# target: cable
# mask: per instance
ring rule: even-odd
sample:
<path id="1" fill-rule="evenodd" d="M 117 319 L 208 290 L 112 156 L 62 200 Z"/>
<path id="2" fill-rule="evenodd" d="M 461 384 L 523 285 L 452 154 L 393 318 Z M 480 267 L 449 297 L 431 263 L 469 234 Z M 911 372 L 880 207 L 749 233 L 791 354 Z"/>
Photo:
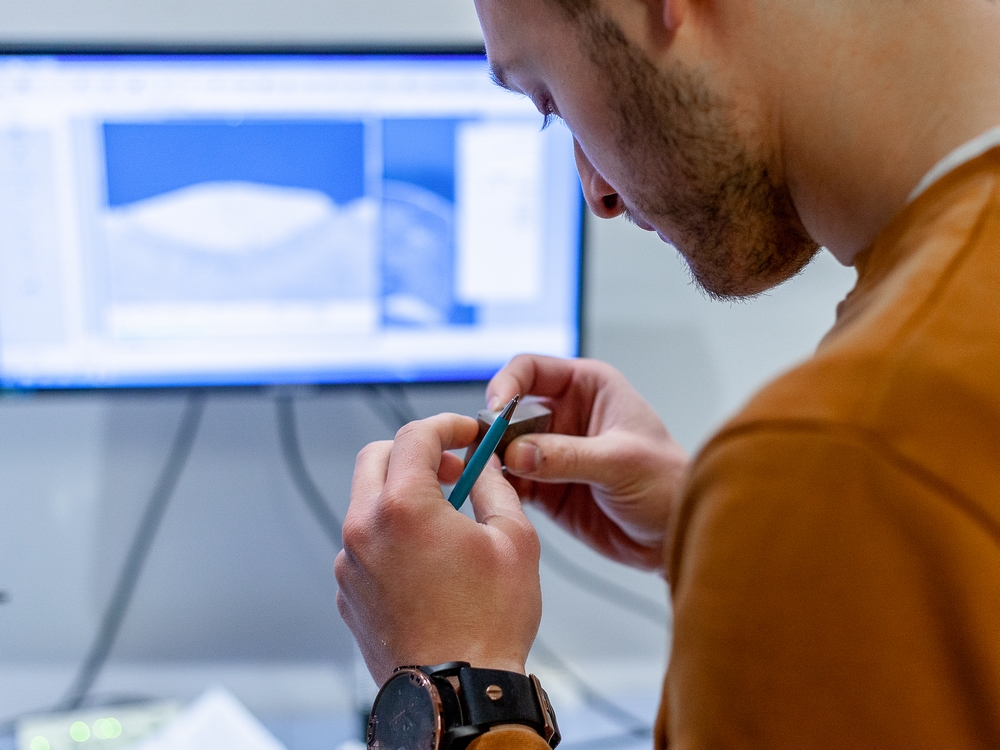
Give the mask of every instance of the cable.
<path id="1" fill-rule="evenodd" d="M 412 405 L 402 384 L 381 385 L 377 384 L 374 387 L 375 392 L 395 401 L 396 409 L 400 417 L 403 424 L 418 420 L 419 416 Z"/>
<path id="2" fill-rule="evenodd" d="M 615 723 L 626 728 L 629 734 L 635 737 L 646 737 L 651 735 L 652 729 L 644 719 L 619 706 L 595 690 L 543 641 L 536 638 L 531 652 L 539 654 L 543 661 L 548 661 L 559 671 L 567 676 L 577 688 L 586 705 Z"/>
<path id="3" fill-rule="evenodd" d="M 343 547 L 341 530 L 342 521 L 335 516 L 310 474 L 303 458 L 296 423 L 293 399 L 288 395 L 281 395 L 276 398 L 276 410 L 280 445 L 286 468 L 300 496 L 337 552 Z"/>
<path id="4" fill-rule="evenodd" d="M 394 433 L 403 426 L 418 419 L 417 415 L 401 386 L 392 387 L 379 384 L 369 384 L 364 387 L 364 395 L 370 407 L 379 417 Z"/>
<path id="5" fill-rule="evenodd" d="M 127 554 L 117 582 L 105 611 L 96 636 L 74 682 L 57 707 L 61 710 L 73 710 L 79 708 L 105 665 L 133 596 L 139 578 L 150 551 L 166 509 L 189 458 L 203 416 L 206 398 L 202 391 L 190 391 L 165 464 L 152 492 Z"/>
<path id="6" fill-rule="evenodd" d="M 633 592 L 598 575 L 561 553 L 543 534 L 539 533 L 539 539 L 543 542 L 541 560 L 562 577 L 579 587 L 644 619 L 661 627 L 665 627 L 669 613 L 666 607 L 659 603 Z"/>

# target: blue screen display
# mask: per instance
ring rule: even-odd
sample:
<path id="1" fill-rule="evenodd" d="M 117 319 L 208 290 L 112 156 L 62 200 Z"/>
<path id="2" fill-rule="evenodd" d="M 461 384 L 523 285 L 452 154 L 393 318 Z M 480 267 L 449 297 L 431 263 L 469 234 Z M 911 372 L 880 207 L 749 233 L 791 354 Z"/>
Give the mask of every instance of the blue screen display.
<path id="1" fill-rule="evenodd" d="M 571 357 L 578 353 L 581 200 L 569 133 L 559 125 L 544 130 L 531 104 L 491 85 L 484 59 L 465 56 L 65 56 L 0 58 L 0 225 L 10 228 L 0 236 L 0 386 L 11 388 L 69 388 L 475 380 L 487 378 L 517 352 L 528 351 Z"/>
<path id="2" fill-rule="evenodd" d="M 148 123 L 106 122 L 103 126 L 108 205 L 116 207 L 204 182 L 239 180 L 269 185 L 310 189 L 326 194 L 336 203 L 345 203 L 365 194 L 365 135 L 363 122 L 272 120 L 261 119 L 229 123 L 224 120 L 189 120 Z"/>

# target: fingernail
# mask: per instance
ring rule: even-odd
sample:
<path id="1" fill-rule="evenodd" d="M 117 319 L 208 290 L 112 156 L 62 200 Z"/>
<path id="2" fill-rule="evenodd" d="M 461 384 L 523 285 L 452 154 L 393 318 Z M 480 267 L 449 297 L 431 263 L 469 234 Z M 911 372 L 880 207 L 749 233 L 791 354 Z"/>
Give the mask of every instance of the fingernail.
<path id="1" fill-rule="evenodd" d="M 506 465 L 512 472 L 520 474 L 530 474 L 537 470 L 541 460 L 540 452 L 536 444 L 525 439 L 511 444 L 505 454 Z"/>
<path id="2" fill-rule="evenodd" d="M 504 403 L 499 396 L 493 396 L 489 401 L 488 406 L 489 411 L 499 411 L 503 407 Z"/>

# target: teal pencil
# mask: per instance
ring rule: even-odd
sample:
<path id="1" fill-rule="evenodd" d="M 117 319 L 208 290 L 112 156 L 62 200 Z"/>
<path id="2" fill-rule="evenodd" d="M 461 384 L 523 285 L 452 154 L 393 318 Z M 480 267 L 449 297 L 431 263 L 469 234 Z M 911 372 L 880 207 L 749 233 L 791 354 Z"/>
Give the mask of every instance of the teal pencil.
<path id="1" fill-rule="evenodd" d="M 495 450 L 508 426 L 519 399 L 519 395 L 513 398 L 502 410 L 488 430 L 482 441 L 469 460 L 458 481 L 455 485 L 448 499 L 451 504 L 457 509 L 461 508 L 489 460 L 490 456 Z"/>

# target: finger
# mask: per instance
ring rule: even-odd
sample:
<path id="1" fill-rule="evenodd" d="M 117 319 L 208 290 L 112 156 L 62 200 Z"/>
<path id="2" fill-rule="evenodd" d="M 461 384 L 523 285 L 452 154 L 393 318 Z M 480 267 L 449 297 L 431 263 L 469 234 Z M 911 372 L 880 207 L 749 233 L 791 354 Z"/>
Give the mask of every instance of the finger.
<path id="1" fill-rule="evenodd" d="M 526 524 L 529 525 L 517 494 L 503 476 L 497 459 L 493 457 L 473 487 L 470 497 L 476 519 L 479 523 L 495 527 L 509 536 L 514 532 L 522 533 Z"/>
<path id="2" fill-rule="evenodd" d="M 468 446 L 478 436 L 478 424 L 473 418 L 455 414 L 440 414 L 433 417 L 409 423 L 399 430 L 393 443 L 384 486 L 385 492 L 410 494 L 408 490 L 418 487 L 438 485 L 438 475 L 445 451 Z"/>
<path id="3" fill-rule="evenodd" d="M 387 474 L 390 457 L 393 445 L 392 441 L 380 441 L 368 445 L 360 451 L 356 459 L 351 491 L 351 510 L 364 513 L 375 503 L 384 486 Z"/>
<path id="4" fill-rule="evenodd" d="M 579 367 L 579 360 L 568 360 L 538 355 L 519 355 L 513 359 L 492 378 L 486 389 L 486 398 L 489 408 L 495 411 L 499 409 L 515 395 L 557 396 L 565 390 L 572 381 L 575 367 Z"/>
<path id="5" fill-rule="evenodd" d="M 629 476 L 652 460 L 654 454 L 645 448 L 641 440 L 627 433 L 614 431 L 593 437 L 583 437 L 548 434 L 532 434 L 514 440 L 507 449 L 504 458 L 508 472 L 517 476 L 545 482 L 566 482 L 595 484 L 607 487 L 621 482 L 623 476 Z"/>
<path id="6" fill-rule="evenodd" d="M 462 457 L 450 452 L 444 452 L 441 458 L 441 465 L 438 472 L 438 481 L 443 484 L 454 484 L 459 478 L 466 465 Z"/>

